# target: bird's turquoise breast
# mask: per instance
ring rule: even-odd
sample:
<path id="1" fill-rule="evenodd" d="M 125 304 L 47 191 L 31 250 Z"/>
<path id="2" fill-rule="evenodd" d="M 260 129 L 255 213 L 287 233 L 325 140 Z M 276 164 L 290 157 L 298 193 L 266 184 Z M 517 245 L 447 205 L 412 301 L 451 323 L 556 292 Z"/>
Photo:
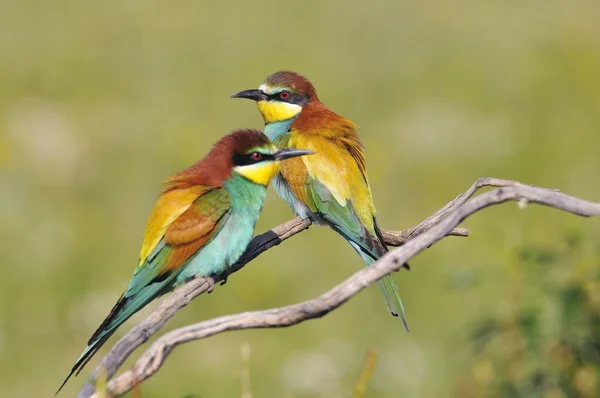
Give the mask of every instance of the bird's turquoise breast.
<path id="1" fill-rule="evenodd" d="M 304 203 L 299 200 L 289 187 L 287 183 L 281 174 L 277 174 L 273 181 L 273 186 L 278 196 L 286 202 L 294 211 L 297 216 L 304 218 L 309 218 L 316 222 L 320 223 L 322 221 L 320 217 L 311 211 Z M 288 148 L 290 139 L 290 129 L 294 118 L 284 121 L 277 122 L 266 124 L 264 132 L 278 148 Z"/>
<path id="2" fill-rule="evenodd" d="M 277 147 L 282 148 L 282 147 L 278 145 L 276 141 L 279 141 L 280 136 L 284 135 L 288 135 L 288 140 L 290 136 L 286 133 L 288 133 L 295 118 L 287 120 L 269 123 L 265 125 L 264 132 L 269 138 Z"/>
<path id="3" fill-rule="evenodd" d="M 231 207 L 229 216 L 220 230 L 190 261 L 178 277 L 176 282 L 180 283 L 193 276 L 208 276 L 224 272 L 239 259 L 252 238 L 255 225 L 259 217 L 267 190 L 265 186 L 254 184 L 234 172 L 234 177 L 224 183 L 225 187 L 231 196 Z"/>

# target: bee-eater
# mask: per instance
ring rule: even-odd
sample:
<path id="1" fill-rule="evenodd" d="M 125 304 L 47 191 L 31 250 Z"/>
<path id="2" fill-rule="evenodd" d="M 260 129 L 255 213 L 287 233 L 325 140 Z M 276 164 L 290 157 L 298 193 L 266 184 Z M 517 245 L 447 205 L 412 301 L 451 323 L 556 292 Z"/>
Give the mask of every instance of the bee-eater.
<path id="1" fill-rule="evenodd" d="M 269 76 L 258 89 L 245 90 L 232 95 L 231 98 L 244 98 L 254 100 L 265 122 L 265 134 L 280 148 L 296 147 L 316 151 L 314 156 L 295 159 L 283 164 L 274 180 L 274 187 L 279 196 L 290 205 L 298 216 L 310 219 L 318 224 L 327 224 L 345 238 L 359 254 L 368 266 L 387 252 L 375 215 L 375 209 L 369 185 L 362 142 L 356 131 L 357 127 L 353 122 L 333 112 L 319 100 L 315 88 L 308 79 L 294 72 L 280 71 Z M 389 310 L 395 316 L 400 316 L 407 331 L 408 327 L 398 290 L 391 276 L 387 275 L 379 281 Z"/>
<path id="2" fill-rule="evenodd" d="M 73 373 L 78 374 L 91 358 L 118 328 L 125 321 L 155 298 L 172 290 L 177 286 L 192 277 L 222 274 L 239 259 L 249 243 L 266 195 L 268 184 L 277 171 L 279 161 L 303 155 L 312 154 L 312 151 L 287 148 L 278 150 L 264 134 L 255 130 L 239 130 L 220 139 L 203 159 L 166 180 L 165 187 L 148 220 L 141 250 L 139 263 L 127 288 L 107 317 L 90 339 L 86 348 L 57 392 L 61 389 Z"/>

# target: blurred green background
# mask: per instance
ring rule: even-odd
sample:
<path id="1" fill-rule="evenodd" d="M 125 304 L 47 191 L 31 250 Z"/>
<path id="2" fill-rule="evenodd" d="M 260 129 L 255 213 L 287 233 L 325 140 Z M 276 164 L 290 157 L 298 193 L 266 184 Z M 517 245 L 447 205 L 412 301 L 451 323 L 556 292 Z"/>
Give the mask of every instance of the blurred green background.
<path id="1" fill-rule="evenodd" d="M 262 120 L 252 103 L 227 98 L 234 91 L 256 87 L 268 74 L 286 67 L 309 76 L 327 105 L 358 123 L 366 146 L 370 179 L 382 227 L 400 229 L 414 226 L 482 176 L 495 176 L 558 189 L 591 200 L 600 200 L 600 2 L 594 0 L 405 2 L 283 1 L 249 2 L 66 1 L 0 0 L 0 131 L 2 274 L 0 281 L 0 397 L 40 397 L 52 395 L 129 280 L 135 265 L 145 223 L 164 178 L 201 158 L 218 138 L 238 127 L 262 127 Z M 249 368 L 254 397 L 349 397 L 368 349 L 380 352 L 366 397 L 591 397 L 600 395 L 600 222 L 532 205 L 523 210 L 510 203 L 481 212 L 464 223 L 473 230 L 471 238 L 448 238 L 412 260 L 413 271 L 395 274 L 406 304 L 411 333 L 405 333 L 399 321 L 389 316 L 378 288 L 370 288 L 327 317 L 286 329 L 235 332 L 192 343 L 174 351 L 159 374 L 141 385 L 142 397 L 240 397 L 241 345 L 248 343 L 252 351 Z M 202 296 L 179 313 L 164 330 L 221 315 L 285 305 L 316 296 L 360 268 L 362 261 L 346 243 L 327 228 L 312 228 L 258 258 L 209 296 Z M 270 191 L 257 232 L 291 218 L 291 211 Z M 73 396 L 99 359 L 97 355 L 79 378 L 70 381 L 61 396 Z M 118 331 L 99 354 L 141 318 L 139 314 Z"/>

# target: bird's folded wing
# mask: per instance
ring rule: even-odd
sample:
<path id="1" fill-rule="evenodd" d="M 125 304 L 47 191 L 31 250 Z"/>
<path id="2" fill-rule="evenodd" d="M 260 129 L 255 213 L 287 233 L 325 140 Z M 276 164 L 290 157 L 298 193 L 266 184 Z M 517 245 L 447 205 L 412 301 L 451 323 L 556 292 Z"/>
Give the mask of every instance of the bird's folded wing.
<path id="1" fill-rule="evenodd" d="M 324 184 L 319 181 L 309 177 L 309 182 L 306 187 L 310 193 L 312 201 L 314 207 L 313 211 L 317 213 L 323 218 L 328 221 L 333 228 L 360 247 L 361 250 L 374 260 L 379 258 L 386 250 L 379 240 L 374 230 L 367 227 L 360 219 L 353 205 L 352 201 L 347 200 L 345 205 L 340 204 L 333 196 Z"/>
<path id="2" fill-rule="evenodd" d="M 311 211 L 319 214 L 348 239 L 356 243 L 365 253 L 374 258 L 381 256 L 386 250 L 379 241 L 375 231 L 374 208 L 366 176 L 365 164 L 359 141 L 351 142 L 345 139 L 334 140 L 315 137 L 305 140 L 299 135 L 295 140 L 303 142 L 295 143 L 298 147 L 313 150 L 317 153 L 300 159 L 306 167 L 304 182 L 303 186 L 290 186 L 297 196 L 306 198 L 305 203 Z"/>
<path id="3" fill-rule="evenodd" d="M 146 257 L 144 261 L 136 270 L 133 278 L 125 294 L 127 296 L 135 294 L 150 283 L 159 282 L 170 277 L 184 266 L 191 257 L 195 254 L 217 234 L 227 219 L 231 208 L 230 195 L 224 188 L 207 189 L 182 211 L 177 207 L 172 207 L 177 215 L 174 219 L 168 218 L 171 222 L 162 229 L 162 234 L 155 246 Z"/>
<path id="4" fill-rule="evenodd" d="M 147 225 L 140 254 L 138 268 L 142 267 L 152 253 L 155 253 L 160 241 L 162 240 L 168 227 L 194 203 L 199 198 L 211 190 L 211 187 L 199 186 L 193 186 L 188 188 L 167 190 L 161 195 L 148 219 Z"/>

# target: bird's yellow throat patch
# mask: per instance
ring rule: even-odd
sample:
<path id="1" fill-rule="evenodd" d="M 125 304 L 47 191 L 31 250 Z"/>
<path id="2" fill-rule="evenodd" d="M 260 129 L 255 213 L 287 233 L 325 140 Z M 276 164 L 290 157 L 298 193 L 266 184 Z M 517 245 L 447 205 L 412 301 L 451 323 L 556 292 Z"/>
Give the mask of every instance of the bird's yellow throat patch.
<path id="1" fill-rule="evenodd" d="M 264 119 L 265 123 L 270 123 L 282 121 L 290 119 L 298 115 L 301 111 L 302 107 L 298 105 L 284 102 L 272 101 L 258 101 L 257 106 Z"/>
<path id="2" fill-rule="evenodd" d="M 248 165 L 235 167 L 234 171 L 256 184 L 267 186 L 271 180 L 279 170 L 279 162 L 272 162 L 264 162 Z"/>

